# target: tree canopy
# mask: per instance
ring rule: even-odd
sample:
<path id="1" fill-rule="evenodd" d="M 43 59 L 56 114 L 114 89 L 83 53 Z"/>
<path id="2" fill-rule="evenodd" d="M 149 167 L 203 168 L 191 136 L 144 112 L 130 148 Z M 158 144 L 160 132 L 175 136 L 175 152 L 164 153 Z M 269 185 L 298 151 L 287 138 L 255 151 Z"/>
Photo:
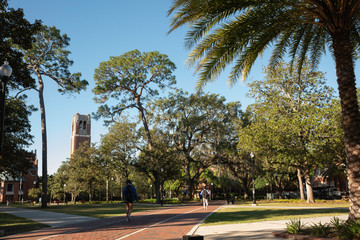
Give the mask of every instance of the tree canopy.
<path id="1" fill-rule="evenodd" d="M 272 47 L 270 66 L 276 66 L 284 56 L 289 56 L 292 62 L 299 58 L 297 72 L 300 74 L 307 55 L 313 67 L 317 66 L 320 61 L 320 57 L 329 49 L 333 55 L 335 62 L 343 125 L 350 195 L 350 210 L 349 219 L 354 220 L 360 219 L 360 200 L 357 196 L 360 188 L 360 115 L 356 92 L 354 65 L 356 51 L 359 49 L 360 1 L 356 0 L 335 0 L 331 1 L 315 0 L 283 0 L 279 1 L 267 0 L 253 0 L 245 1 L 231 0 L 227 1 L 209 0 L 174 0 L 168 14 L 173 15 L 170 32 L 188 23 L 189 29 L 186 39 L 186 44 L 189 48 L 193 48 L 188 59 L 189 65 L 196 65 L 196 71 L 200 73 L 197 88 L 202 88 L 207 82 L 212 81 L 228 66 L 233 64 L 229 77 L 229 83 L 233 84 L 242 77 L 246 78 L 255 62 L 264 52 L 267 48 Z"/>

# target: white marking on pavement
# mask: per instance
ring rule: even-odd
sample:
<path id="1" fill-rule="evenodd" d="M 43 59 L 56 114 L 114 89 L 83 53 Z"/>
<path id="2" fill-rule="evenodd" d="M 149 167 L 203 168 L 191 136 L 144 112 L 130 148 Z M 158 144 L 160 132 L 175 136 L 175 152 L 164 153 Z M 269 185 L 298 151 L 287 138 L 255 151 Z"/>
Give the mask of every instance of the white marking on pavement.
<path id="1" fill-rule="evenodd" d="M 172 217 L 159 222 L 146 227 L 138 230 L 127 235 L 121 237 L 117 239 L 114 240 L 120 240 L 128 237 L 135 234 L 143 231 L 150 228 L 165 222 L 173 219 L 179 216 L 193 212 L 203 208 L 204 207 L 199 207 L 201 208 L 197 208 L 193 210 L 180 214 L 176 215 Z"/>
<path id="2" fill-rule="evenodd" d="M 209 214 L 204 218 L 196 225 L 186 234 L 189 235 L 194 235 L 197 230 L 199 227 L 205 220 L 206 219 L 214 213 L 218 211 L 219 209 L 223 207 L 224 206 L 221 206 L 219 207 L 215 210 Z"/>

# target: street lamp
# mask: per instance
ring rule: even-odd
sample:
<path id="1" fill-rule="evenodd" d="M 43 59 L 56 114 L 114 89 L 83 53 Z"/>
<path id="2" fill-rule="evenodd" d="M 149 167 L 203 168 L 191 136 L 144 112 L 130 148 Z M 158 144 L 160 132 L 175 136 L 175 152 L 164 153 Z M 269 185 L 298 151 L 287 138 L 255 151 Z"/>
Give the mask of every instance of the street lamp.
<path id="1" fill-rule="evenodd" d="M 110 190 L 111 204 L 112 204 L 112 198 L 113 198 L 114 193 L 111 192 Z M 114 181 L 114 178 L 113 177 L 111 177 L 111 181 Z M 111 190 L 111 189 L 110 189 Z"/>
<path id="2" fill-rule="evenodd" d="M 151 198 L 150 199 L 154 198 L 153 197 L 153 193 L 152 184 L 150 184 L 151 194 Z"/>
<path id="3" fill-rule="evenodd" d="M 254 172 L 254 153 L 252 152 L 251 151 L 250 155 L 252 162 L 252 177 L 253 193 L 253 201 L 252 206 L 256 206 L 257 204 L 256 205 L 255 192 L 255 187 Z"/>
<path id="4" fill-rule="evenodd" d="M 213 200 L 213 188 L 214 190 L 213 186 L 213 182 L 211 182 L 211 200 Z"/>
<path id="5" fill-rule="evenodd" d="M 2 159 L 3 153 L 3 149 L 2 145 L 4 132 L 4 125 L 5 107 L 6 87 L 6 85 L 12 73 L 12 69 L 9 64 L 8 61 L 5 61 L 3 65 L 0 68 L 0 72 L 2 87 L 1 97 L 0 114 L 0 159 Z"/>
<path id="6" fill-rule="evenodd" d="M 66 184 L 62 185 L 64 186 L 64 204 L 66 204 L 66 195 L 65 190 Z"/>

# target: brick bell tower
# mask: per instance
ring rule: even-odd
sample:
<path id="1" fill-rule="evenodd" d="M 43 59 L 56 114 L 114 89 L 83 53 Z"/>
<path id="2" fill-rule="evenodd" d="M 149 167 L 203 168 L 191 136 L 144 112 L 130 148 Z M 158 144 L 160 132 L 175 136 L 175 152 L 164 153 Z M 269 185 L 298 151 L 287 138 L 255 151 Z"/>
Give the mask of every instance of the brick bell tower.
<path id="1" fill-rule="evenodd" d="M 91 140 L 91 119 L 90 114 L 86 115 L 81 115 L 77 113 L 73 116 L 72 123 L 71 146 L 70 155 L 71 156 L 75 150 L 77 150 L 81 144 L 81 143 L 86 142 L 88 142 L 88 146 L 90 146 Z"/>

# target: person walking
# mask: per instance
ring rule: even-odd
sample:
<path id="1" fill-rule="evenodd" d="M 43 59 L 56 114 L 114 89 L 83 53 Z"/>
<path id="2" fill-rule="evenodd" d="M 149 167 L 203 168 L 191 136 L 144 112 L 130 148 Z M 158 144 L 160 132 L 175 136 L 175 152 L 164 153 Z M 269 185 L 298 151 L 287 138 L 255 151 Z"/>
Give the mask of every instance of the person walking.
<path id="1" fill-rule="evenodd" d="M 208 201 L 209 195 L 210 195 L 208 190 L 207 190 L 205 186 L 204 188 L 201 192 L 202 200 L 204 209 L 207 209 L 208 205 Z"/>
<path id="2" fill-rule="evenodd" d="M 135 187 L 131 184 L 131 180 L 127 180 L 127 184 L 124 189 L 123 191 L 123 195 L 126 205 L 127 219 L 125 220 L 130 221 L 130 216 L 132 212 L 133 208 L 133 204 L 135 200 L 138 201 L 138 196 Z"/>

